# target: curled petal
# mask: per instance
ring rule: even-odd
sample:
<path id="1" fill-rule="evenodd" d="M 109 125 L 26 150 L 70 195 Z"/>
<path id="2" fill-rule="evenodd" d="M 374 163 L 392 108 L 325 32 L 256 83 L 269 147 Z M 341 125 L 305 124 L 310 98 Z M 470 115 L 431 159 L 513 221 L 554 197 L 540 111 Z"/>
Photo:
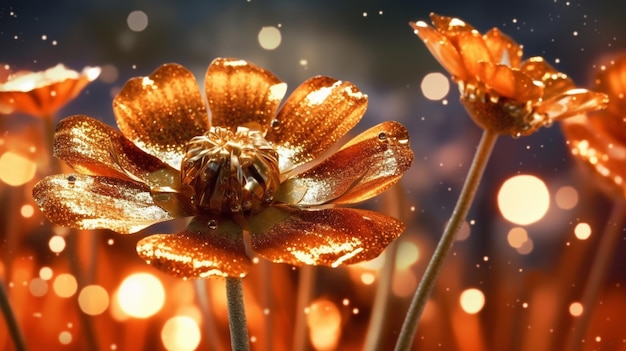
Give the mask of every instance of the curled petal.
<path id="1" fill-rule="evenodd" d="M 413 160 L 413 153 L 410 147 L 408 133 L 405 127 L 396 122 L 385 122 L 366 131 L 352 140 L 333 155 L 314 167 L 283 182 L 275 196 L 276 200 L 290 204 L 307 206 L 318 205 L 331 202 L 337 204 L 352 203 L 365 200 L 380 193 L 398 181 L 402 175 L 410 166 Z"/>
<path id="2" fill-rule="evenodd" d="M 495 91 L 502 96 L 514 99 L 521 102 L 532 101 L 538 101 L 543 96 L 543 86 L 532 79 L 528 76 L 518 70 L 512 69 L 508 66 L 499 64 L 494 65 L 487 62 L 481 62 L 477 74 L 479 79 L 489 86 Z"/>
<path id="3" fill-rule="evenodd" d="M 574 82 L 565 74 L 556 70 L 541 57 L 532 57 L 522 63 L 520 67 L 520 71 L 530 77 L 534 80 L 542 82 L 544 86 L 543 99 L 548 99 L 562 94 L 566 91 L 575 88 Z"/>
<path id="4" fill-rule="evenodd" d="M 7 80 L 0 85 L 0 113 L 6 113 L 21 112 L 40 117 L 51 117 L 60 108 L 79 94 L 88 84 L 100 75 L 100 67 L 85 67 L 81 73 L 68 69 L 62 64 L 58 65 L 41 72 L 18 72 L 9 76 Z"/>
<path id="5" fill-rule="evenodd" d="M 580 114 L 600 110 L 605 108 L 609 102 L 607 95 L 580 88 L 568 90 L 562 94 L 543 101 L 540 105 L 535 107 L 535 112 L 541 115 L 546 116 L 552 121 L 559 120 Z"/>
<path id="6" fill-rule="evenodd" d="M 492 58 L 488 48 L 479 32 L 477 31 L 473 31 L 469 32 L 463 32 L 458 35 L 458 43 L 457 45 L 465 67 L 469 74 L 473 76 L 476 75 L 480 68 L 479 67 L 481 64 L 486 62 L 494 64 L 497 62 L 492 62 Z"/>
<path id="7" fill-rule="evenodd" d="M 404 225 L 399 221 L 391 217 L 375 212 L 356 209 L 340 208 L 322 210 L 285 212 L 285 219 L 276 222 L 268 229 L 263 228 L 263 224 L 256 224 L 263 221 L 263 212 L 253 216 L 250 221 L 252 247 L 259 255 L 273 262 L 297 265 L 320 265 L 334 267 L 342 265 L 356 263 L 377 257 L 391 241 L 398 237 L 404 231 Z M 279 211 L 275 207 L 271 211 Z"/>
<path id="8" fill-rule="evenodd" d="M 146 237 L 139 241 L 136 248 L 139 256 L 152 266 L 167 273 L 183 279 L 204 278 L 213 276 L 230 277 L 244 277 L 249 271 L 252 264 L 245 251 L 242 229 L 233 222 L 225 218 L 211 217 L 195 217 L 191 222 L 186 230 L 175 234 L 157 234 Z"/>
<path id="9" fill-rule="evenodd" d="M 41 210 L 51 222 L 59 225 L 83 229 L 108 229 L 124 234 L 133 233 L 156 223 L 172 219 L 168 213 L 155 204 L 148 188 L 142 184 L 117 178 L 97 177 L 82 175 L 66 175 L 49 176 L 37 183 L 33 190 L 33 195 Z"/>
<path id="10" fill-rule="evenodd" d="M 352 128 L 361 118 L 367 108 L 367 95 L 363 94 L 354 84 L 327 77 L 318 76 L 310 79 L 301 84 L 291 95 L 280 110 L 275 120 L 274 126 L 267 131 L 266 139 L 274 144 L 279 155 L 279 166 L 281 173 L 287 172 L 300 165 L 310 161 L 325 151 Z"/>
<path id="11" fill-rule="evenodd" d="M 410 26 L 414 29 L 414 33 L 420 37 L 426 46 L 440 64 L 456 79 L 464 80 L 469 76 L 465 68 L 463 60 L 457 48 L 448 38 L 421 20 L 416 22 L 409 22 Z"/>
<path id="12" fill-rule="evenodd" d="M 181 161 L 184 155 L 186 143 L 194 136 L 202 135 L 209 127 L 209 123 L 205 105 L 195 79 L 191 72 L 178 64 L 167 64 L 161 66 L 148 77 L 137 77 L 128 81 L 113 101 L 114 111 L 118 126 L 123 134 L 146 152 L 164 161 L 175 169 L 180 169 Z"/>
<path id="13" fill-rule="evenodd" d="M 136 146 L 117 131 L 105 124 L 88 116 L 77 115 L 62 120 L 57 124 L 55 136 L 54 155 L 66 162 L 79 173 L 86 174 L 122 178 L 128 178 L 150 184 L 150 174 L 158 170 L 172 169 L 154 156 L 147 154 Z"/>
<path id="14" fill-rule="evenodd" d="M 287 89 L 287 85 L 281 81 L 270 72 L 243 60 L 219 58 L 213 61 L 206 72 L 205 88 L 209 107 L 211 112 L 211 125 L 224 127 L 234 131 L 239 126 L 244 126 L 266 132 Z"/>
<path id="15" fill-rule="evenodd" d="M 439 15 L 431 12 L 430 17 L 432 22 L 435 28 L 449 37 L 454 37 L 460 33 L 475 31 L 475 29 L 473 26 L 458 18 L 446 16 Z"/>
<path id="16" fill-rule="evenodd" d="M 492 58 L 490 62 L 506 65 L 513 68 L 519 67 L 523 53 L 522 47 L 512 39 L 497 28 L 493 28 L 482 36 Z"/>
<path id="17" fill-rule="evenodd" d="M 610 111 L 614 114 L 622 116 L 626 114 L 626 56 L 621 55 L 616 58 L 611 57 L 611 62 L 597 75 L 595 89 L 608 94 L 610 98 L 608 109 Z"/>

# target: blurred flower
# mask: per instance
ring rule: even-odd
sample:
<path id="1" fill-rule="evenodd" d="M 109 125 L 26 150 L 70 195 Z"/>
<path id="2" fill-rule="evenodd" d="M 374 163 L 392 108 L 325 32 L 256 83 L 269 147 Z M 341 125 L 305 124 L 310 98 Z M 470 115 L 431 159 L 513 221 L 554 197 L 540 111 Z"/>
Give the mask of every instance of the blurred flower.
<path id="1" fill-rule="evenodd" d="M 557 71 L 540 57 L 532 57 L 522 62 L 522 47 L 495 27 L 482 35 L 472 26 L 457 18 L 441 16 L 433 13 L 431 17 L 434 28 L 422 21 L 410 22 L 412 27 L 441 65 L 452 75 L 452 79 L 457 82 L 461 93 L 461 101 L 474 121 L 482 128 L 502 134 L 510 134 L 514 136 L 527 135 L 532 133 L 542 126 L 548 126 L 554 121 L 589 111 L 601 109 L 606 103 L 605 95 L 578 88 L 565 74 Z"/>
<path id="2" fill-rule="evenodd" d="M 267 71 L 243 60 L 215 59 L 206 72 L 205 87 L 211 121 L 194 77 L 187 69 L 175 64 L 163 65 L 149 76 L 130 79 L 114 100 L 114 111 L 120 132 L 90 117 L 79 115 L 60 121 L 55 136 L 55 155 L 70 164 L 79 173 L 49 176 L 35 186 L 33 193 L 41 209 L 53 223 L 86 229 L 105 228 L 124 233 L 133 233 L 155 223 L 179 217 L 194 216 L 185 231 L 175 234 L 155 234 L 138 241 L 137 251 L 144 260 L 162 270 L 183 278 L 201 278 L 215 275 L 237 277 L 246 275 L 251 267 L 250 249 L 272 262 L 336 266 L 368 260 L 380 254 L 388 244 L 402 233 L 404 226 L 399 220 L 375 212 L 334 206 L 362 201 L 378 194 L 396 182 L 411 165 L 413 158 L 406 129 L 397 122 L 385 122 L 362 133 L 329 157 L 310 167 L 359 121 L 366 109 L 367 96 L 350 83 L 320 76 L 309 79 L 295 90 L 279 110 L 279 105 L 286 91 L 286 84 Z"/>
<path id="3" fill-rule="evenodd" d="M 81 73 L 66 68 L 63 64 L 59 64 L 42 72 L 15 72 L 7 75 L 8 67 L 5 65 L 0 74 L 0 113 L 7 114 L 18 112 L 25 113 L 39 117 L 50 117 L 59 109 L 72 99 L 76 97 L 88 83 L 96 79 L 100 73 L 100 67 L 85 67 Z"/>
<path id="4" fill-rule="evenodd" d="M 609 97 L 608 109 L 587 114 L 582 114 L 569 119 L 563 125 L 563 130 L 572 153 L 591 167 L 596 175 L 602 178 L 601 184 L 606 188 L 608 194 L 622 198 L 626 195 L 626 145 L 626 105 L 624 98 L 626 91 L 626 54 L 618 55 L 608 66 L 601 66 L 602 70 L 597 75 L 595 81 L 595 88 L 599 91 L 605 92 Z"/>

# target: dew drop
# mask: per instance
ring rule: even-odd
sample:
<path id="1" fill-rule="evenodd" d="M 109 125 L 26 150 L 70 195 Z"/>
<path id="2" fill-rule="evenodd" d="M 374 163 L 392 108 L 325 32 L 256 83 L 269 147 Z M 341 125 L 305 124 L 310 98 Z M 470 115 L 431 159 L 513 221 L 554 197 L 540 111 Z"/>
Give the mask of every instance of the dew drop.
<path id="1" fill-rule="evenodd" d="M 209 220 L 207 224 L 208 228 L 212 230 L 216 230 L 218 226 L 218 224 L 217 220 L 212 220 L 214 219 L 210 220 Z"/>
<path id="2" fill-rule="evenodd" d="M 271 128 L 274 130 L 279 130 L 280 128 L 281 123 L 280 122 L 278 119 L 273 119 L 271 122 Z"/>
<path id="3" fill-rule="evenodd" d="M 67 178 L 68 185 L 73 187 L 75 184 L 76 180 L 76 176 L 72 175 L 69 175 Z"/>
<path id="4" fill-rule="evenodd" d="M 388 138 L 386 133 L 384 132 L 380 132 L 378 135 L 378 139 L 381 141 L 386 141 L 387 139 Z"/>

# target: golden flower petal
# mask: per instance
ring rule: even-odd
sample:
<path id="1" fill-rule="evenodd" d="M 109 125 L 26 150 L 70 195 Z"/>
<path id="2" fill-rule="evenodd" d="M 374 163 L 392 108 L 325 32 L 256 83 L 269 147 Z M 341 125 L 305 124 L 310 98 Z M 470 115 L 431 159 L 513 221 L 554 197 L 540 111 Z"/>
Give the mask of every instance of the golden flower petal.
<path id="1" fill-rule="evenodd" d="M 21 112 L 40 117 L 51 117 L 59 109 L 79 94 L 87 84 L 96 79 L 100 73 L 100 67 L 85 67 L 81 73 L 66 68 L 63 64 L 59 64 L 42 72 L 19 72 L 9 76 L 7 80 L 0 84 L 0 113 L 8 113 Z"/>
<path id="2" fill-rule="evenodd" d="M 556 70 L 541 57 L 531 57 L 523 62 L 520 67 L 520 71 L 536 81 L 540 81 L 544 84 L 543 99 L 548 99 L 562 94 L 566 91 L 575 88 L 575 84 L 567 75 Z"/>
<path id="3" fill-rule="evenodd" d="M 148 188 L 142 184 L 118 178 L 96 177 L 76 174 L 76 175 L 65 174 L 49 176 L 37 183 L 33 189 L 33 196 L 42 211 L 50 221 L 58 225 L 83 229 L 108 229 L 125 234 L 136 232 L 155 223 L 173 219 L 168 213 L 155 204 Z"/>
<path id="4" fill-rule="evenodd" d="M 283 182 L 275 195 L 275 199 L 288 204 L 305 206 L 318 205 L 331 202 L 337 204 L 352 203 L 365 200 L 380 193 L 398 181 L 403 173 L 411 166 L 413 159 L 413 153 L 410 147 L 408 133 L 405 127 L 396 122 L 384 122 L 364 132 L 349 142 L 336 153 L 316 166 Z"/>
<path id="5" fill-rule="evenodd" d="M 493 28 L 482 36 L 491 56 L 491 62 L 499 64 L 503 64 L 513 68 L 519 67 L 523 53 L 522 47 L 511 38 L 503 33 L 497 28 Z"/>
<path id="6" fill-rule="evenodd" d="M 367 108 L 367 95 L 363 93 L 352 83 L 340 81 L 329 77 L 317 76 L 302 83 L 289 97 L 279 112 L 265 138 L 274 144 L 279 155 L 279 167 L 281 174 L 290 171 L 296 167 L 312 160 L 325 151 L 358 123 Z"/>
<path id="7" fill-rule="evenodd" d="M 450 40 L 439 32 L 421 20 L 416 22 L 409 22 L 410 26 L 414 29 L 414 33 L 420 37 L 431 53 L 442 66 L 456 79 L 462 80 L 467 78 L 468 74 L 465 68 L 463 60 L 458 50 Z"/>
<path id="8" fill-rule="evenodd" d="M 186 230 L 175 234 L 157 234 L 146 237 L 139 241 L 136 248 L 139 256 L 151 265 L 160 270 L 180 278 L 188 279 L 199 278 L 207 278 L 212 276 L 231 277 L 243 277 L 248 273 L 253 263 L 246 254 L 245 249 L 242 230 L 233 222 L 225 218 L 211 217 L 195 217 Z"/>
<path id="9" fill-rule="evenodd" d="M 123 136 L 120 132 L 101 122 L 90 117 L 82 115 L 77 115 L 61 120 L 56 127 L 54 152 L 55 156 L 65 161 L 78 172 L 83 174 L 122 178 L 128 178 L 150 184 L 150 175 L 158 170 L 167 169 L 173 170 L 154 156 L 147 154 Z"/>
<path id="10" fill-rule="evenodd" d="M 458 35 L 458 42 L 457 46 L 458 48 L 466 69 L 471 76 L 475 76 L 480 69 L 480 65 L 485 62 L 494 64 L 496 62 L 492 62 L 492 58 L 488 48 L 481 34 L 477 31 L 472 31 L 470 32 L 463 32 Z"/>
<path id="11" fill-rule="evenodd" d="M 435 28 L 439 31 L 443 33 L 450 38 L 462 33 L 475 31 L 475 28 L 473 26 L 458 18 L 446 16 L 439 15 L 435 13 L 431 13 L 430 18 Z"/>
<path id="12" fill-rule="evenodd" d="M 161 66 L 148 77 L 137 77 L 128 81 L 113 101 L 114 111 L 118 126 L 123 134 L 143 150 L 167 163 L 175 169 L 180 169 L 180 164 L 185 152 L 186 143 L 194 136 L 202 135 L 209 127 L 208 114 L 200 91 L 193 74 L 183 67 L 176 64 L 167 64 Z"/>
<path id="13" fill-rule="evenodd" d="M 487 62 L 481 62 L 478 66 L 477 75 L 479 79 L 490 87 L 500 95 L 509 98 L 522 102 L 531 101 L 537 101 L 541 99 L 543 95 L 543 86 L 539 82 L 535 81 L 525 74 L 516 69 L 512 69 L 508 66 L 500 64 L 495 65 Z"/>
<path id="14" fill-rule="evenodd" d="M 551 121 L 555 121 L 559 120 L 580 114 L 600 110 L 607 106 L 609 100 L 606 94 L 591 91 L 580 88 L 576 88 L 567 91 L 560 95 L 552 97 L 543 101 L 540 105 L 535 107 L 535 112 L 541 115 L 547 116 Z"/>
<path id="15" fill-rule="evenodd" d="M 378 256 L 390 242 L 397 238 L 404 231 L 404 225 L 397 219 L 375 212 L 357 209 L 343 208 L 331 208 L 333 209 L 293 211 L 283 220 L 278 222 L 267 230 L 254 231 L 254 221 L 262 221 L 263 212 L 256 215 L 257 219 L 251 218 L 251 239 L 253 250 L 263 257 L 273 262 L 297 265 L 320 265 L 334 267 L 372 259 Z"/>
<path id="16" fill-rule="evenodd" d="M 220 58 L 213 61 L 206 72 L 205 88 L 209 107 L 211 114 L 211 125 L 224 127 L 234 131 L 240 126 L 244 126 L 253 129 L 259 130 L 265 133 L 269 127 L 278 107 L 286 92 L 287 86 L 270 72 L 243 60 L 224 58 Z"/>
<path id="17" fill-rule="evenodd" d="M 626 100 L 625 96 L 626 92 L 626 55 L 621 54 L 616 58 L 612 58 L 611 62 L 597 75 L 595 82 L 595 89 L 607 93 L 610 98 L 608 109 L 612 113 L 617 115 L 626 116 Z"/>

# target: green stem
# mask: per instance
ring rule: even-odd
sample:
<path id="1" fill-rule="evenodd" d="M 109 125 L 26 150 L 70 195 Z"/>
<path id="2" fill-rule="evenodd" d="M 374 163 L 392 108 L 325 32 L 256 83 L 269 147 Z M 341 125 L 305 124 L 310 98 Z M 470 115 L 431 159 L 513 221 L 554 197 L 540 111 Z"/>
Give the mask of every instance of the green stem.
<path id="1" fill-rule="evenodd" d="M 243 297 L 242 278 L 236 278 L 228 277 L 226 280 L 226 291 L 227 295 L 228 315 L 230 332 L 232 351 L 249 351 L 249 341 Z"/>
<path id="2" fill-rule="evenodd" d="M 616 247 L 620 240 L 623 230 L 623 225 L 626 215 L 626 203 L 622 200 L 617 200 L 614 204 L 610 215 L 603 233 L 601 235 L 594 261 L 593 262 L 582 294 L 581 303 L 583 307 L 582 314 L 576 318 L 568 339 L 568 347 L 565 349 L 575 351 L 580 350 L 585 345 L 583 341 L 584 335 L 587 330 L 593 315 L 594 307 L 600 292 L 604 287 L 608 270 L 613 260 Z"/>
<path id="3" fill-rule="evenodd" d="M 434 287 L 436 280 L 442 269 L 445 260 L 456 238 L 458 232 L 468 213 L 475 196 L 478 187 L 494 146 L 497 140 L 498 134 L 492 131 L 484 130 L 482 137 L 475 154 L 466 179 L 455 207 L 415 293 L 403 324 L 396 346 L 395 351 L 405 351 L 410 349 L 417 331 L 418 323 L 428 299 Z"/>
<path id="4" fill-rule="evenodd" d="M 17 351 L 24 351 L 27 349 L 25 341 L 21 332 L 15 316 L 12 309 L 10 305 L 8 294 L 5 286 L 3 282 L 0 282 L 0 308 L 1 310 L 8 328 L 9 334 L 12 340 Z"/>

